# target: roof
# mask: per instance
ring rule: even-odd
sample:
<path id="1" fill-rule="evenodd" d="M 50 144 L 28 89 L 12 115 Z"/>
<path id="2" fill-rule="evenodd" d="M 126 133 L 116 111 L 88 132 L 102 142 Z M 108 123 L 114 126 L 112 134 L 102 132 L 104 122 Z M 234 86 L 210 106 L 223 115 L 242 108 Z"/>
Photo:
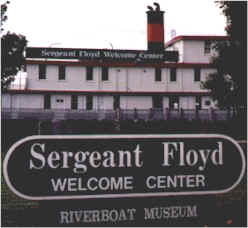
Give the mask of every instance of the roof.
<path id="1" fill-rule="evenodd" d="M 228 36 L 217 36 L 213 35 L 209 36 L 205 35 L 195 35 L 197 36 L 189 35 L 184 35 L 180 36 L 177 36 L 172 39 L 169 41 L 165 43 L 165 48 L 169 47 L 170 46 L 179 41 L 183 40 L 200 41 L 210 40 L 214 41 L 223 40 L 227 40 L 228 38 Z"/>

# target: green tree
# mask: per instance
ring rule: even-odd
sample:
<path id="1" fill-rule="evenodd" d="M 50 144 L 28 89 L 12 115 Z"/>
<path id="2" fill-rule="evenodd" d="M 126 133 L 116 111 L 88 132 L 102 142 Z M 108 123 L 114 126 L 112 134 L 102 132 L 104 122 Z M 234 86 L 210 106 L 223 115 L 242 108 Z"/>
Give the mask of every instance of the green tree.
<path id="1" fill-rule="evenodd" d="M 1 23 L 0 21 L 1 25 L 1 33 L 3 30 L 2 25 L 3 27 L 3 21 L 4 23 L 7 19 L 6 10 L 7 12 L 7 4 L 9 4 L 9 1 L 5 2 L 5 3 L 1 5 Z"/>
<path id="2" fill-rule="evenodd" d="M 217 42 L 214 44 L 214 48 L 217 52 L 217 56 L 212 58 L 212 63 L 216 68 L 218 72 L 210 74 L 206 82 L 202 83 L 204 89 L 209 89 L 213 99 L 217 101 L 220 107 L 228 108 L 232 107 L 236 112 L 247 106 L 246 94 L 247 90 L 247 70 L 246 66 L 247 34 L 247 2 L 242 1 L 238 2 L 230 1 L 222 1 L 217 3 L 226 18 L 226 29 L 228 40 L 221 42 Z"/>
<path id="3" fill-rule="evenodd" d="M 18 34 L 7 32 L 7 33 L 3 35 L 1 34 L 1 87 L 2 91 L 5 91 L 8 87 L 11 81 L 13 81 L 16 74 L 21 70 L 24 65 L 25 60 L 24 53 L 25 48 L 27 44 L 27 40 L 26 40 L 25 36 Z M 1 33 L 3 32 L 3 24 L 7 19 L 6 13 L 7 9 L 7 5 L 9 4 L 9 1 L 8 1 L 1 5 Z"/>

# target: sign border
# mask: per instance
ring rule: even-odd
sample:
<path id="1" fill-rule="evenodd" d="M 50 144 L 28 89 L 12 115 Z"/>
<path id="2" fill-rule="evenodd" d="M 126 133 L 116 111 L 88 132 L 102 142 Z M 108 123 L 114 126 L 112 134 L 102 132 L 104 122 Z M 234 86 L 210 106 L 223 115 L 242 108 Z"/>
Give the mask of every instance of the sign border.
<path id="1" fill-rule="evenodd" d="M 245 169 L 246 165 L 245 158 L 242 148 L 240 146 L 235 140 L 228 136 L 219 134 L 156 134 L 132 134 L 124 135 L 126 134 L 110 135 L 102 135 L 96 134 L 98 135 L 35 135 L 26 137 L 18 141 L 11 146 L 6 155 L 4 159 L 3 166 L 3 174 L 6 182 L 9 188 L 18 196 L 25 199 L 30 200 L 58 200 L 81 199 L 86 199 L 109 198 L 120 198 L 143 197 L 173 196 L 190 195 L 198 195 L 215 194 L 226 193 L 230 191 L 236 187 L 241 181 L 245 173 Z M 9 159 L 13 152 L 18 146 L 27 141 L 37 139 L 136 139 L 134 138 L 148 139 L 163 138 L 167 139 L 174 138 L 220 138 L 225 139 L 233 143 L 236 147 L 240 153 L 242 164 L 241 172 L 239 177 L 235 183 L 230 187 L 226 189 L 222 190 L 181 192 L 162 192 L 140 193 L 132 193 L 110 194 L 84 195 L 52 196 L 40 196 L 36 197 L 30 196 L 23 194 L 14 188 L 12 184 L 9 179 L 7 168 Z"/>

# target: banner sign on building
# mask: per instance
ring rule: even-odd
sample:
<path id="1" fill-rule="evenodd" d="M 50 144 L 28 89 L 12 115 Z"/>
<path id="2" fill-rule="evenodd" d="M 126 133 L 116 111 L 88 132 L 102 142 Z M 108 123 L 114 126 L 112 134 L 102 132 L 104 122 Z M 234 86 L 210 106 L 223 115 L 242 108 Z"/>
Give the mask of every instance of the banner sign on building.
<path id="1" fill-rule="evenodd" d="M 245 172 L 245 159 L 241 148 L 236 142 L 227 136 L 219 135 L 119 135 L 65 136 L 56 135 L 52 136 L 31 136 L 23 139 L 14 144 L 8 152 L 4 161 L 4 176 L 9 187 L 14 193 L 23 198 L 31 200 L 51 200 L 84 199 L 111 198 L 159 197 L 189 195 L 200 195 L 224 193 L 230 191 L 238 185 Z"/>
<path id="2" fill-rule="evenodd" d="M 144 62 L 159 62 L 163 61 L 178 62 L 178 51 L 171 51 L 157 52 L 138 50 L 122 50 L 100 49 L 81 49 L 59 48 L 30 48 L 32 47 L 26 49 L 26 58 L 34 58 L 57 59 L 70 59 L 89 60 L 108 61 L 131 62 L 137 62 L 135 63 Z"/>

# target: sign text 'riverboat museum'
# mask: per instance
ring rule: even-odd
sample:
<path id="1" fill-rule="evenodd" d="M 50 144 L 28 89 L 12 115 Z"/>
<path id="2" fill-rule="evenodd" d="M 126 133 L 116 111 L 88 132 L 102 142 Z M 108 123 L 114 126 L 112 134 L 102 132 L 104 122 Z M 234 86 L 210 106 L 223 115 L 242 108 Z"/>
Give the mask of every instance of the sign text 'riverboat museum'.
<path id="1" fill-rule="evenodd" d="M 170 114 L 179 113 L 181 117 L 185 109 L 185 118 L 194 118 L 186 111 L 195 110 L 200 121 L 203 108 L 208 114 L 209 120 L 213 120 L 213 109 L 209 91 L 200 89 L 200 82 L 209 73 L 214 72 L 213 66 L 206 60 L 210 55 L 210 47 L 204 48 L 204 44 L 209 44 L 205 37 L 193 37 L 188 38 L 182 37 L 174 38 L 165 49 L 163 15 L 158 4 L 154 3 L 157 8 L 147 11 L 147 50 L 120 50 L 77 48 L 59 48 L 27 47 L 26 54 L 27 83 L 22 88 L 10 90 L 3 97 L 3 106 L 11 113 L 6 118 L 22 120 L 29 117 L 37 118 L 38 134 L 20 138 L 11 135 L 12 129 L 8 131 L 10 140 L 18 138 L 15 143 L 7 148 L 3 163 L 3 175 L 8 188 L 19 198 L 38 203 L 37 208 L 29 210 L 25 208 L 17 216 L 24 226 L 130 226 L 202 226 L 214 221 L 215 216 L 226 218 L 216 205 L 215 196 L 233 192 L 244 180 L 246 168 L 244 152 L 241 147 L 233 138 L 220 134 L 151 134 L 122 134 L 100 134 L 96 132 L 90 134 L 56 133 L 42 134 L 40 128 L 44 117 L 51 124 L 60 121 L 64 123 L 70 119 L 74 123 L 82 117 L 83 113 L 89 114 L 102 112 L 104 116 L 117 110 L 135 110 L 136 114 L 145 110 L 160 110 L 162 115 L 169 121 Z M 201 49 L 198 56 L 194 56 L 191 51 Z M 224 39 L 222 38 L 211 37 L 211 40 Z M 181 45 L 185 38 L 187 45 Z M 141 119 L 145 123 L 148 119 Z"/>
<path id="2" fill-rule="evenodd" d="M 147 220 L 157 220 L 161 223 L 165 219 L 184 217 L 194 217 L 196 220 L 201 212 L 197 196 L 210 195 L 229 192 L 239 184 L 245 173 L 245 160 L 242 149 L 233 139 L 222 135 L 103 135 L 81 136 L 43 135 L 45 136 L 30 136 L 19 141 L 10 148 L 4 162 L 4 175 L 9 188 L 19 197 L 29 200 L 36 200 L 44 202 L 65 202 L 70 201 L 69 205 L 73 205 L 72 209 L 64 204 L 62 208 L 55 208 L 52 213 L 58 213 L 53 217 L 57 219 L 56 223 L 64 225 L 110 222 L 133 222 L 138 225 Z M 165 202 L 171 197 L 178 198 L 192 196 L 197 197 L 193 204 L 175 205 L 166 206 Z M 152 197 L 160 200 L 157 205 L 151 204 Z M 163 211 L 161 216 L 156 215 L 157 206 Z M 92 206 L 83 210 L 84 201 Z M 134 205 L 133 203 L 143 199 L 143 204 Z M 105 205 L 99 204 L 103 199 L 109 203 Z M 134 202 L 128 205 L 124 202 L 131 200 Z M 179 210 L 186 210 L 182 214 Z M 73 213 L 77 214 L 75 219 Z M 117 205 L 120 209 L 116 210 Z"/>

